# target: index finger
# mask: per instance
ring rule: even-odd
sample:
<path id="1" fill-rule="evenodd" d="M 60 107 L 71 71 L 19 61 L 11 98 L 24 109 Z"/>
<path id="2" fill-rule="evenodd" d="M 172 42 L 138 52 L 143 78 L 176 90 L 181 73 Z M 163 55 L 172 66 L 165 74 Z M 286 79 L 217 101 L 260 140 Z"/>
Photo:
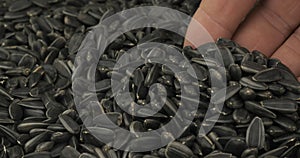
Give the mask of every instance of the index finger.
<path id="1" fill-rule="evenodd" d="M 203 0 L 200 5 L 200 6 L 194 15 L 193 18 L 200 23 L 204 27 L 200 28 L 192 20 L 187 30 L 186 37 L 187 37 L 183 45 L 187 46 L 188 45 L 196 47 L 204 43 L 209 42 L 211 38 L 215 40 L 220 37 L 231 38 L 235 31 L 239 25 L 241 23 L 248 13 L 253 7 L 256 1 L 257 0 L 247 0 L 243 1 L 237 0 Z M 208 37 L 202 36 L 203 32 L 208 32 L 212 37 Z M 190 43 L 187 39 L 194 41 L 195 46 Z"/>

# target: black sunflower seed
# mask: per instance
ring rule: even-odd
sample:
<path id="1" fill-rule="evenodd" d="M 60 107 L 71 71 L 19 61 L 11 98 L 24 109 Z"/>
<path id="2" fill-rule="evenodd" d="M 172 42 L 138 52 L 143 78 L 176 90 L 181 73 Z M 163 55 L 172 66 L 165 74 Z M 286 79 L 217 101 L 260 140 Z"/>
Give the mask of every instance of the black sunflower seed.
<path id="1" fill-rule="evenodd" d="M 49 134 L 48 132 L 44 132 L 32 138 L 25 143 L 24 148 L 25 152 L 28 153 L 34 151 L 37 145 L 45 141 L 49 138 Z"/>
<path id="2" fill-rule="evenodd" d="M 217 126 L 213 127 L 212 131 L 214 131 L 217 135 L 222 137 L 223 136 L 237 136 L 237 134 L 235 130 L 229 127 L 223 126 Z"/>
<path id="3" fill-rule="evenodd" d="M 70 134 L 67 132 L 56 132 L 52 134 L 51 139 L 53 141 L 59 143 L 59 142 L 63 142 L 67 141 L 71 138 L 71 134 Z"/>
<path id="4" fill-rule="evenodd" d="M 10 12 L 14 12 L 23 10 L 31 6 L 32 4 L 30 1 L 26 0 L 19 0 L 15 1 L 12 5 L 10 5 L 8 9 Z"/>
<path id="5" fill-rule="evenodd" d="M 295 123 L 290 119 L 289 118 L 280 116 L 281 117 L 279 117 L 275 119 L 274 120 L 275 124 L 276 123 L 287 130 L 292 132 L 297 130 L 297 127 Z"/>
<path id="6" fill-rule="evenodd" d="M 51 158 L 51 153 L 49 152 L 34 152 L 32 153 L 31 153 L 24 155 L 24 158 Z"/>
<path id="7" fill-rule="evenodd" d="M 236 156 L 241 156 L 241 155 L 246 148 L 247 150 L 247 145 L 245 141 L 245 140 L 237 138 L 233 138 L 229 140 L 226 144 L 224 148 L 224 150 L 225 152 L 234 154 Z"/>
<path id="8" fill-rule="evenodd" d="M 38 6 L 44 8 L 48 8 L 49 6 L 47 1 L 39 0 L 32 0 L 33 3 Z"/>
<path id="9" fill-rule="evenodd" d="M 168 158 L 178 157 L 181 158 L 189 158 L 194 156 L 192 151 L 186 146 L 178 142 L 173 142 L 169 144 L 168 145 L 165 151 L 165 156 Z"/>
<path id="10" fill-rule="evenodd" d="M 261 102 L 262 106 L 263 106 L 271 110 L 278 111 L 284 113 L 289 113 L 296 112 L 298 108 L 297 102 L 292 100 L 286 99 L 267 99 L 269 100 L 264 100 Z"/>
<path id="11" fill-rule="evenodd" d="M 21 146 L 17 145 L 14 146 L 7 149 L 7 153 L 8 157 L 21 158 L 24 156 L 24 152 Z"/>
<path id="12" fill-rule="evenodd" d="M 256 97 L 256 93 L 253 89 L 246 87 L 244 88 L 239 91 L 239 95 L 241 96 L 243 100 L 254 100 Z"/>
<path id="13" fill-rule="evenodd" d="M 258 149 L 256 148 L 249 148 L 245 150 L 244 150 L 241 156 L 241 158 L 252 157 L 250 156 L 254 157 L 257 157 L 258 153 Z"/>
<path id="14" fill-rule="evenodd" d="M 246 72 L 251 73 L 257 73 L 265 69 L 266 69 L 266 67 L 255 62 L 251 61 L 242 61 L 241 65 L 241 69 Z"/>
<path id="15" fill-rule="evenodd" d="M 52 141 L 47 141 L 49 142 L 44 142 L 39 144 L 38 146 L 37 144 L 35 151 L 38 152 L 49 151 L 53 148 L 54 144 L 54 142 Z"/>
<path id="16" fill-rule="evenodd" d="M 19 135 L 19 134 L 12 130 L 2 125 L 0 125 L 0 131 L 1 135 L 5 136 L 10 142 L 15 144 L 17 143 L 17 139 Z"/>
<path id="17" fill-rule="evenodd" d="M 26 98 L 28 99 L 24 99 L 16 103 L 19 105 L 23 107 L 34 109 L 38 109 L 42 110 L 46 108 L 45 107 L 42 101 L 38 100 L 35 100 L 31 98 Z"/>
<path id="18" fill-rule="evenodd" d="M 95 91 L 98 92 L 102 93 L 100 92 L 105 92 L 109 90 L 111 87 L 111 80 L 109 79 L 104 79 L 106 80 L 102 80 L 98 82 L 96 82 L 94 86 L 95 86 L 95 90 L 93 87 L 93 85 L 91 85 L 87 88 L 91 91 Z"/>
<path id="19" fill-rule="evenodd" d="M 58 59 L 54 61 L 53 65 L 56 69 L 59 74 L 67 78 L 70 78 L 71 76 L 71 72 L 69 68 L 65 62 L 61 60 L 58 60 Z"/>
<path id="20" fill-rule="evenodd" d="M 8 93 L 6 89 L 4 89 L 1 85 L 0 87 L 0 95 L 7 97 L 8 99 L 13 100 L 14 98 Z"/>
<path id="21" fill-rule="evenodd" d="M 154 64 L 154 65 L 150 70 L 145 79 L 145 83 L 144 81 L 145 86 L 147 86 L 151 85 L 155 82 L 156 82 L 157 79 L 159 74 L 158 73 L 159 69 L 159 65 L 158 64 Z"/>
<path id="22" fill-rule="evenodd" d="M 212 100 L 211 101 L 215 104 L 220 104 L 222 101 L 223 100 L 221 99 L 226 100 L 233 96 L 234 95 L 240 90 L 241 86 L 238 84 L 239 85 L 234 85 L 226 87 L 224 90 L 220 90 L 220 91 L 215 93 L 212 97 Z M 226 91 L 226 93 L 225 98 L 222 98 L 223 97 L 222 94 L 223 96 Z"/>
<path id="23" fill-rule="evenodd" d="M 251 147 L 257 147 L 259 149 L 263 148 L 265 141 L 265 131 L 263 123 L 260 117 L 255 117 L 250 124 L 247 130 L 246 137 L 246 141 L 248 146 Z"/>
<path id="24" fill-rule="evenodd" d="M 249 123 L 251 121 L 251 117 L 249 113 L 246 109 L 242 108 L 240 109 L 235 109 L 232 115 L 233 118 L 235 122 L 245 124 L 245 123 Z"/>
<path id="25" fill-rule="evenodd" d="M 23 117 L 23 108 L 19 105 L 18 104 L 18 100 L 16 100 L 12 102 L 9 106 L 9 114 L 11 118 L 11 119 L 16 120 L 21 120 Z"/>
<path id="26" fill-rule="evenodd" d="M 80 127 L 72 118 L 67 115 L 60 115 L 59 118 L 60 121 L 65 128 L 66 130 L 72 134 L 78 134 L 80 131 Z"/>
<path id="27" fill-rule="evenodd" d="M 48 126 L 49 125 L 48 123 L 38 122 L 31 122 L 27 121 L 29 122 L 24 122 L 19 124 L 17 127 L 18 131 L 21 132 L 26 133 L 30 131 L 31 129 L 36 128 L 44 128 Z"/>
<path id="28" fill-rule="evenodd" d="M 79 21 L 80 21 L 87 25 L 91 25 L 92 26 L 97 24 L 97 20 L 95 19 L 91 16 L 87 14 L 81 13 L 79 13 L 77 17 Z"/>
<path id="29" fill-rule="evenodd" d="M 254 81 L 263 82 L 272 82 L 277 81 L 281 79 L 282 79 L 281 75 L 279 70 L 275 68 L 268 68 L 270 69 L 266 69 L 255 74 L 252 78 Z"/>
<path id="30" fill-rule="evenodd" d="M 213 152 L 205 156 L 205 158 L 214 158 L 218 157 L 227 158 L 231 158 L 235 156 L 231 155 L 233 154 L 227 153 L 216 151 L 217 152 Z"/>
<path id="31" fill-rule="evenodd" d="M 260 116 L 265 116 L 270 118 L 274 118 L 273 119 L 277 117 L 277 115 L 271 111 L 263 107 L 259 104 L 255 102 L 250 101 L 246 101 L 245 104 L 245 108 L 253 113 L 254 113 Z"/>
<path id="32" fill-rule="evenodd" d="M 151 137 L 147 136 L 149 137 L 139 137 L 133 140 L 129 143 L 129 148 L 132 149 L 136 149 L 138 148 L 142 150 L 148 149 L 154 147 L 158 144 L 160 144 L 161 141 L 159 137 Z"/>
<path id="33" fill-rule="evenodd" d="M 261 158 L 269 156 L 275 156 L 280 157 L 285 150 L 288 149 L 288 146 L 281 146 L 281 147 L 271 150 L 259 156 L 259 158 Z"/>
<path id="34" fill-rule="evenodd" d="M 21 11 L 17 12 L 6 12 L 4 16 L 4 19 L 12 20 L 17 19 L 23 18 L 27 16 L 26 13 L 27 12 Z"/>
<path id="35" fill-rule="evenodd" d="M 60 156 L 64 158 L 70 158 L 79 157 L 80 155 L 80 154 L 77 150 L 70 146 L 66 146 L 66 148 L 65 146 L 61 152 L 61 155 Z"/>
<path id="36" fill-rule="evenodd" d="M 230 74 L 232 80 L 238 81 L 240 80 L 242 76 L 242 72 L 240 66 L 237 64 L 233 64 L 229 65 L 229 70 L 228 70 Z"/>
<path id="37" fill-rule="evenodd" d="M 242 77 L 240 81 L 240 84 L 246 87 L 248 87 L 255 90 L 267 90 L 268 88 L 267 84 L 254 81 L 250 78 L 248 77 Z"/>

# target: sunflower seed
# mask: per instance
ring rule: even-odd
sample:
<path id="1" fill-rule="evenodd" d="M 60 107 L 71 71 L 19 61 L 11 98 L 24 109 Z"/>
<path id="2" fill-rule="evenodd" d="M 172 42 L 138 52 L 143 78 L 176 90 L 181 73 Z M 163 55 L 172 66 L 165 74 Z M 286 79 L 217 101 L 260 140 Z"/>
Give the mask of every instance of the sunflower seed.
<path id="1" fill-rule="evenodd" d="M 47 141 L 49 142 L 44 142 L 39 144 L 38 146 L 37 144 L 35 151 L 38 152 L 48 151 L 52 149 L 54 145 L 54 142 L 52 141 Z"/>
<path id="2" fill-rule="evenodd" d="M 49 137 L 49 133 L 48 132 L 44 132 L 32 138 L 25 143 L 24 148 L 25 152 L 27 153 L 31 152 L 35 150 L 36 146 L 42 142 L 46 141 Z"/>
<path id="3" fill-rule="evenodd" d="M 83 153 L 81 154 L 80 154 L 79 158 L 95 158 L 97 157 L 88 153 Z"/>
<path id="4" fill-rule="evenodd" d="M 243 100 L 254 100 L 256 98 L 256 94 L 254 90 L 250 88 L 246 87 L 244 88 L 239 91 L 239 95 L 241 96 Z"/>
<path id="5" fill-rule="evenodd" d="M 246 148 L 247 150 L 247 145 L 245 141 L 245 140 L 237 138 L 233 138 L 229 140 L 226 144 L 224 148 L 224 150 L 225 152 L 234 154 L 236 156 L 241 156 L 241 155 Z"/>
<path id="6" fill-rule="evenodd" d="M 258 149 L 256 148 L 249 148 L 245 150 L 244 150 L 241 156 L 241 158 L 251 157 L 252 156 L 257 157 L 258 153 Z"/>
<path id="7" fill-rule="evenodd" d="M 246 72 L 249 73 L 257 73 L 265 69 L 266 69 L 266 67 L 255 62 L 251 61 L 242 61 L 241 65 L 241 69 Z"/>
<path id="8" fill-rule="evenodd" d="M 4 96 L 11 100 L 15 99 L 6 91 L 8 90 L 5 90 L 1 85 L 0 87 L 0 95 Z"/>
<path id="9" fill-rule="evenodd" d="M 97 24 L 97 20 L 95 19 L 91 16 L 87 14 L 81 13 L 79 13 L 77 17 L 79 21 L 83 22 L 84 24 L 93 26 Z"/>
<path id="10" fill-rule="evenodd" d="M 48 126 L 49 124 L 41 122 L 22 122 L 24 123 L 20 123 L 17 127 L 17 128 L 19 132 L 25 133 L 29 132 L 32 128 L 44 128 Z"/>
<path id="11" fill-rule="evenodd" d="M 277 148 L 267 152 L 259 156 L 259 158 L 262 158 L 268 156 L 275 156 L 280 157 L 285 150 L 288 149 L 288 146 L 284 146 Z"/>
<path id="12" fill-rule="evenodd" d="M 220 104 L 222 101 L 222 99 L 225 100 L 229 99 L 231 97 L 237 93 L 241 88 L 241 87 L 238 83 L 238 85 L 229 86 L 224 89 L 224 90 L 220 90 L 220 91 L 215 93 L 212 97 L 212 100 L 211 101 L 215 104 Z M 223 94 L 225 90 L 226 93 L 226 95 L 224 99 L 223 96 L 220 96 L 225 94 Z"/>
<path id="13" fill-rule="evenodd" d="M 71 135 L 67 132 L 57 132 L 53 133 L 51 137 L 51 141 L 58 142 L 56 143 L 60 142 L 63 142 L 68 141 L 71 137 Z"/>
<path id="14" fill-rule="evenodd" d="M 267 90 L 268 88 L 267 84 L 254 81 L 250 78 L 248 77 L 242 77 L 240 81 L 240 84 L 246 87 L 248 87 L 255 90 Z"/>
<path id="15" fill-rule="evenodd" d="M 145 79 L 145 83 L 144 81 L 145 86 L 147 86 L 151 85 L 155 82 L 156 82 L 157 79 L 159 74 L 158 73 L 159 69 L 159 65 L 158 64 L 154 64 L 154 65 L 151 69 L 147 75 Z"/>
<path id="16" fill-rule="evenodd" d="M 263 123 L 260 117 L 255 117 L 250 124 L 247 130 L 246 137 L 246 142 L 249 147 L 257 147 L 259 149 L 263 148 L 265 141 L 265 131 Z"/>
<path id="17" fill-rule="evenodd" d="M 138 148 L 142 150 L 146 150 L 155 146 L 156 146 L 156 145 L 161 143 L 161 139 L 158 137 L 139 137 L 133 140 L 129 143 L 129 147 L 130 149 L 134 149 Z"/>
<path id="18" fill-rule="evenodd" d="M 71 133 L 72 134 L 78 134 L 80 131 L 80 126 L 70 117 L 66 115 L 60 115 L 59 118 L 60 121 L 67 131 Z"/>
<path id="19" fill-rule="evenodd" d="M 240 80 L 242 76 L 242 72 L 240 66 L 237 64 L 233 64 L 229 65 L 229 72 L 232 80 L 238 81 Z"/>
<path id="20" fill-rule="evenodd" d="M 14 100 L 9 106 L 9 114 L 11 119 L 16 120 L 21 120 L 23 117 L 23 109 L 22 107 L 18 105 L 18 100 Z"/>
<path id="21" fill-rule="evenodd" d="M 24 155 L 24 158 L 51 158 L 51 153 L 47 152 L 34 152 L 32 153 L 31 153 Z"/>
<path id="22" fill-rule="evenodd" d="M 255 102 L 250 101 L 246 101 L 245 104 L 245 108 L 250 111 L 258 115 L 263 117 L 264 116 L 271 118 L 273 118 L 273 119 L 277 117 L 277 115 L 271 111 L 263 107 L 259 104 Z"/>
<path id="23" fill-rule="evenodd" d="M 255 74 L 252 78 L 254 81 L 263 82 L 272 82 L 277 81 L 282 79 L 281 75 L 279 70 L 275 68 L 268 68 L 270 69 L 266 69 Z"/>
<path id="24" fill-rule="evenodd" d="M 105 92 L 111 88 L 111 80 L 109 79 L 104 79 L 106 80 L 102 80 L 100 81 L 95 83 L 95 89 L 93 89 L 92 85 L 88 87 L 90 88 L 87 88 L 91 91 L 101 92 Z"/>
<path id="25" fill-rule="evenodd" d="M 14 146 L 7 149 L 7 151 L 8 157 L 21 158 L 24 156 L 24 152 L 21 146 L 17 145 Z"/>
<path id="26" fill-rule="evenodd" d="M 26 12 L 22 11 L 18 11 L 20 12 L 6 12 L 4 16 L 4 20 L 5 19 L 11 20 L 18 19 L 26 17 Z"/>
<path id="27" fill-rule="evenodd" d="M 167 147 L 166 146 L 165 156 L 168 158 L 174 157 L 185 158 L 189 158 L 194 156 L 192 151 L 186 146 L 178 142 L 171 142 L 173 143 L 169 143 Z"/>
<path id="28" fill-rule="evenodd" d="M 226 136 L 237 136 L 237 134 L 235 130 L 229 127 L 223 126 L 216 126 L 214 127 L 213 127 L 212 131 L 213 131 L 219 136 L 223 136 L 221 137 Z"/>
<path id="29" fill-rule="evenodd" d="M 298 108 L 298 106 L 296 102 L 296 101 L 291 100 L 287 99 L 270 99 L 268 100 L 264 100 L 261 102 L 262 106 L 267 108 L 268 109 L 281 112 L 284 113 L 289 113 L 296 112 Z"/>
<path id="30" fill-rule="evenodd" d="M 17 139 L 19 135 L 19 134 L 12 130 L 2 125 L 0 125 L 0 131 L 1 135 L 5 136 L 10 142 L 15 144 L 17 143 Z"/>
<path id="31" fill-rule="evenodd" d="M 77 150 L 70 146 L 65 146 L 67 147 L 64 147 L 62 151 L 61 150 L 61 154 L 60 157 L 65 158 L 70 158 L 79 157 L 80 155 L 80 154 Z"/>
<path id="32" fill-rule="evenodd" d="M 275 124 L 276 123 L 287 130 L 291 132 L 293 132 L 297 130 L 297 126 L 296 125 L 293 121 L 288 118 L 280 116 L 281 117 L 279 117 L 275 119 L 274 120 Z"/>
<path id="33" fill-rule="evenodd" d="M 232 115 L 233 118 L 235 122 L 243 124 L 248 123 L 251 121 L 251 117 L 248 111 L 243 108 L 239 109 L 235 109 Z"/>

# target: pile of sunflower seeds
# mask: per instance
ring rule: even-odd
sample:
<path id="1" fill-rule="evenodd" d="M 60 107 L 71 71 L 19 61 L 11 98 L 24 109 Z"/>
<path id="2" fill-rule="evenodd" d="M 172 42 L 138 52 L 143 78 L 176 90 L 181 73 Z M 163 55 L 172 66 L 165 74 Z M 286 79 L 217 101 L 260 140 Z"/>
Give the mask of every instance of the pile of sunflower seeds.
<path id="1" fill-rule="evenodd" d="M 115 63 L 124 52 L 142 42 L 151 41 L 166 43 L 173 45 L 184 54 L 191 63 L 197 75 L 199 89 L 201 90 L 199 108 L 194 112 L 186 115 L 193 115 L 194 119 L 192 123 L 178 139 L 159 149 L 148 152 L 130 152 L 118 150 L 106 145 L 94 137 L 83 123 L 85 122 L 76 110 L 73 98 L 74 93 L 71 88 L 71 77 L 74 71 L 74 59 L 86 32 L 100 21 L 109 16 L 119 11 L 137 6 L 156 5 L 173 8 L 188 14 L 192 15 L 200 2 L 192 0 L 170 0 L 166 1 L 158 0 L 136 0 L 126 1 L 104 0 L 2 0 L 0 6 L 0 135 L 1 139 L 0 150 L 0 158 L 49 158 L 54 157 L 73 158 L 77 157 L 86 158 L 135 158 L 139 157 L 152 158 L 179 158 L 202 157 L 210 158 L 217 157 L 241 157 L 245 158 L 264 157 L 300 157 L 300 123 L 299 119 L 300 89 L 300 84 L 287 67 L 275 59 L 269 59 L 257 51 L 250 52 L 232 41 L 220 38 L 216 43 L 221 51 L 226 73 L 227 85 L 226 89 L 225 104 L 222 109 L 208 109 L 220 114 L 220 118 L 216 120 L 207 120 L 217 123 L 206 135 L 198 135 L 199 127 L 201 126 L 211 99 L 213 104 L 219 104 L 220 87 L 212 87 L 210 80 L 224 80 L 220 78 L 218 62 L 205 60 L 199 52 L 189 47 L 182 48 L 183 38 L 165 30 L 150 28 L 144 28 L 128 32 L 111 44 L 100 59 L 95 76 L 89 76 L 96 79 L 96 92 L 101 106 L 103 110 L 115 124 L 134 133 L 151 130 L 159 128 L 169 121 L 180 106 L 180 88 L 179 81 L 185 81 L 184 75 L 179 78 L 174 77 L 174 73 L 164 65 L 149 63 L 135 70 L 130 80 L 132 97 L 138 103 L 142 105 L 149 102 L 149 96 L 148 91 L 151 84 L 160 83 L 166 87 L 168 96 L 166 105 L 156 115 L 146 118 L 132 117 L 120 109 L 112 97 L 110 82 L 111 73 Z M 151 144 L 151 139 L 136 138 L 133 145 L 140 146 Z M 104 135 L 111 133 L 105 126 L 93 126 L 93 130 L 98 131 Z M 203 48 L 198 49 L 212 55 L 215 50 L 209 50 Z M 184 68 L 184 63 L 172 59 Z M 185 89 L 188 93 L 193 93 L 193 89 Z M 173 137 L 167 134 L 163 138 Z"/>

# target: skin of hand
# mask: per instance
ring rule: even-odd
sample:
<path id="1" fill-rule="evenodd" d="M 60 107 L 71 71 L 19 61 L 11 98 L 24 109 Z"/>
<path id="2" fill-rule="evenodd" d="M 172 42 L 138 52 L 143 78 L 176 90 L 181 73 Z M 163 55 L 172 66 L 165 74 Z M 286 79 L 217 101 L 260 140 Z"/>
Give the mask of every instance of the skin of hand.
<path id="1" fill-rule="evenodd" d="M 289 67 L 293 73 L 297 76 L 300 82 L 300 0 L 251 0 L 203 0 L 193 17 L 196 21 L 200 23 L 212 37 L 214 39 L 221 37 L 231 39 L 250 50 L 259 50 L 267 56 L 272 58 L 276 58 Z M 190 23 L 186 35 L 187 39 L 191 39 L 197 43 L 193 45 L 187 40 L 185 40 L 184 46 L 190 45 L 196 47 L 207 42 L 205 38 L 200 38 L 194 35 L 201 35 L 201 30 L 197 30 L 196 26 Z"/>

